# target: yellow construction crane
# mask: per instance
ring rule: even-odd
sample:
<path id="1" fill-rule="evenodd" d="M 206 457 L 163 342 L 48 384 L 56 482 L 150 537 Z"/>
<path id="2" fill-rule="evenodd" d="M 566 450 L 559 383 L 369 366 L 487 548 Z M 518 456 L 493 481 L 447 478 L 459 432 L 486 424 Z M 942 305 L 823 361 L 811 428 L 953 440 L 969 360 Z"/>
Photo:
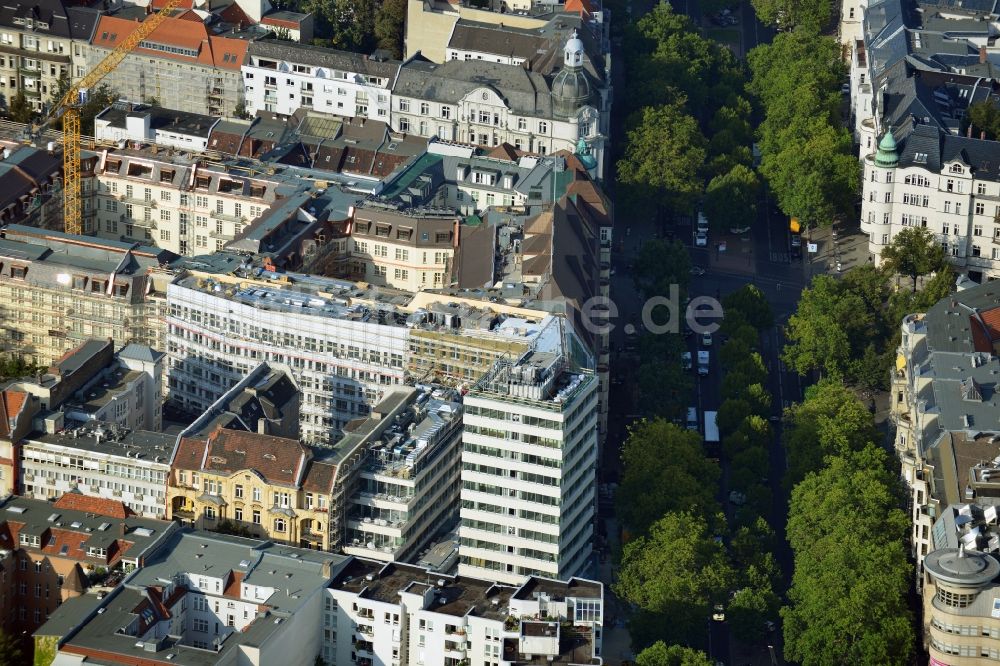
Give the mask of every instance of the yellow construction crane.
<path id="1" fill-rule="evenodd" d="M 63 128 L 63 172 L 64 224 L 66 233 L 78 234 L 82 232 L 81 217 L 81 194 L 80 153 L 81 145 L 80 93 L 93 87 L 124 60 L 127 55 L 133 50 L 162 23 L 179 4 L 181 0 L 167 0 L 166 4 L 154 15 L 147 18 L 120 44 L 78 82 L 72 86 L 53 107 L 43 122 L 32 131 L 37 137 L 47 127 L 61 117 Z"/>

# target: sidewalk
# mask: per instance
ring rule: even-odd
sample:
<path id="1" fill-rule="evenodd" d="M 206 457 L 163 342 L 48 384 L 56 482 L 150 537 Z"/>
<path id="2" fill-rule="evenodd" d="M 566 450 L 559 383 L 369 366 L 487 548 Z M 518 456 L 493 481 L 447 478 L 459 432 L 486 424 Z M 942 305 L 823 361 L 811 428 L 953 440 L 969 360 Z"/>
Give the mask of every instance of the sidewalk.
<path id="1" fill-rule="evenodd" d="M 857 225 L 847 226 L 841 225 L 838 229 L 838 238 L 833 238 L 832 228 L 828 227 L 811 230 L 811 242 L 818 244 L 818 253 L 811 255 L 811 265 L 807 267 L 807 276 L 811 277 L 825 272 L 834 275 L 838 274 L 837 265 L 839 260 L 841 274 L 851 269 L 868 263 L 870 256 L 868 249 L 868 236 L 860 231 Z"/>
<path id="2" fill-rule="evenodd" d="M 604 518 L 606 532 L 607 546 L 604 559 L 599 562 L 600 579 L 604 586 L 605 603 L 604 608 L 604 625 L 602 655 L 605 665 L 616 666 L 626 661 L 634 660 L 630 636 L 625 625 L 626 610 L 611 590 L 611 586 L 614 581 L 611 554 L 619 549 L 619 528 L 617 520 L 612 517 Z"/>

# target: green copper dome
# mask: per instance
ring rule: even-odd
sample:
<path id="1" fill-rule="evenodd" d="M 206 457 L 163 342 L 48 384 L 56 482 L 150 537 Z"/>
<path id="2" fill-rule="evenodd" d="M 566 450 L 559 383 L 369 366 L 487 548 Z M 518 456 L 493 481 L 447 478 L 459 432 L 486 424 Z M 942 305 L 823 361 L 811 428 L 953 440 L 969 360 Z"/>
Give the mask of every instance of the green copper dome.
<path id="1" fill-rule="evenodd" d="M 890 129 L 888 130 L 879 143 L 877 152 L 874 160 L 876 165 L 880 167 L 889 168 L 897 166 L 898 160 L 897 146 Z"/>

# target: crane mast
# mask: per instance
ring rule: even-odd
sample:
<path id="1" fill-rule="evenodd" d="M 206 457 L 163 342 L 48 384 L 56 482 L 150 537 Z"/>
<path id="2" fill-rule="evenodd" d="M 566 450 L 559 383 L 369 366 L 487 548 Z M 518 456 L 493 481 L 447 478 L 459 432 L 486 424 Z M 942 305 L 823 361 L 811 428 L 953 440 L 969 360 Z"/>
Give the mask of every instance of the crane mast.
<path id="1" fill-rule="evenodd" d="M 82 233 L 80 156 L 81 133 L 80 92 L 91 89 L 113 70 L 148 36 L 162 23 L 179 4 L 181 0 L 167 0 L 166 4 L 156 13 L 145 20 L 109 54 L 75 84 L 70 87 L 64 95 L 54 106 L 37 131 L 41 131 L 61 117 L 63 129 L 63 167 L 64 225 L 66 233 L 77 234 Z"/>

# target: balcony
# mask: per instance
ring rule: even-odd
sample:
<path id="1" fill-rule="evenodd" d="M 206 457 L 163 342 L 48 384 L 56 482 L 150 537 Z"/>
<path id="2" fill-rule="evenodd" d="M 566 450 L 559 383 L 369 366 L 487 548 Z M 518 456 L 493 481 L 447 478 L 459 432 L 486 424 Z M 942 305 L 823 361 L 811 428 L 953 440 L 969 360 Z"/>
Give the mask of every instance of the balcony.
<path id="1" fill-rule="evenodd" d="M 122 194 L 115 197 L 118 201 L 139 206 L 154 208 L 157 208 L 157 203 L 153 198 L 148 199 Z"/>
<path id="2" fill-rule="evenodd" d="M 207 96 L 214 98 L 222 98 L 224 95 L 224 89 L 216 87 L 211 87 L 207 92 Z"/>
<path id="3" fill-rule="evenodd" d="M 246 216 L 239 216 L 222 213 L 213 210 L 210 214 L 210 218 L 237 223 L 246 223 L 248 220 Z"/>

